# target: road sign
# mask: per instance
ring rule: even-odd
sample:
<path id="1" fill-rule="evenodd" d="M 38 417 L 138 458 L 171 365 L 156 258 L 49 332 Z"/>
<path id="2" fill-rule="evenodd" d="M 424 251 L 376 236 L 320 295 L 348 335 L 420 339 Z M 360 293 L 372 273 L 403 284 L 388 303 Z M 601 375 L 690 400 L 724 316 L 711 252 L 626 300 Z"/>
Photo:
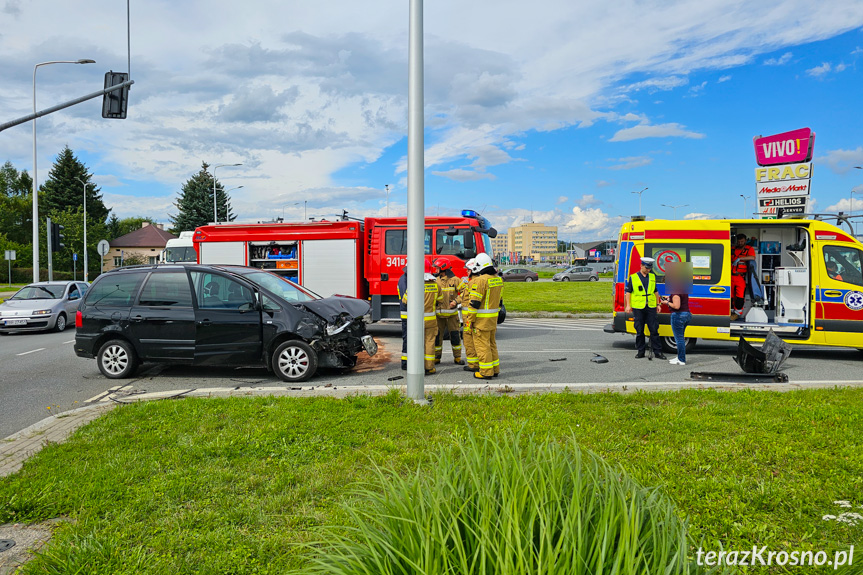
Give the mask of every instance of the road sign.
<path id="1" fill-rule="evenodd" d="M 110 243 L 106 240 L 100 240 L 97 245 L 97 252 L 102 256 L 107 255 L 110 249 Z"/>
<path id="2" fill-rule="evenodd" d="M 78 257 L 77 253 L 73 253 L 73 261 L 77 262 L 78 258 Z"/>
<path id="3" fill-rule="evenodd" d="M 11 261 L 16 259 L 16 251 L 14 250 L 5 250 L 5 259 Z"/>

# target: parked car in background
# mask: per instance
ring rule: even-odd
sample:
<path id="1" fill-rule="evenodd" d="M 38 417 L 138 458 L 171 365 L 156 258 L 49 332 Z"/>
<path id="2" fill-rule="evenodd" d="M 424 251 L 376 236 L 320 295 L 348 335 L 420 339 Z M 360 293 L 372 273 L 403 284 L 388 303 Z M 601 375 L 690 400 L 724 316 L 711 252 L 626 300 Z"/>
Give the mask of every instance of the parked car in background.
<path id="1" fill-rule="evenodd" d="M 574 266 L 558 273 L 553 276 L 553 281 L 597 281 L 599 280 L 597 272 L 591 268 L 586 266 Z"/>
<path id="2" fill-rule="evenodd" d="M 56 281 L 32 283 L 22 288 L 0 305 L 0 334 L 4 335 L 17 332 L 50 330 L 63 331 L 74 319 L 76 311 L 83 296 L 89 288 L 89 284 L 82 281 Z"/>
<path id="3" fill-rule="evenodd" d="M 529 282 L 538 281 L 539 277 L 537 273 L 524 268 L 511 268 L 502 272 L 501 277 L 506 281 L 518 281 Z"/>
<path id="4" fill-rule="evenodd" d="M 311 378 L 319 367 L 348 369 L 354 366 L 359 352 L 376 353 L 377 345 L 366 329 L 365 317 L 372 309 L 368 301 L 346 296 L 323 298 L 271 272 L 253 267 L 186 264 L 134 266 L 106 272 L 95 280 L 76 317 L 75 353 L 80 357 L 96 358 L 98 367 L 105 377 L 115 379 L 131 377 L 141 362 L 211 366 L 261 366 L 272 370 L 282 381 L 299 382 Z"/>

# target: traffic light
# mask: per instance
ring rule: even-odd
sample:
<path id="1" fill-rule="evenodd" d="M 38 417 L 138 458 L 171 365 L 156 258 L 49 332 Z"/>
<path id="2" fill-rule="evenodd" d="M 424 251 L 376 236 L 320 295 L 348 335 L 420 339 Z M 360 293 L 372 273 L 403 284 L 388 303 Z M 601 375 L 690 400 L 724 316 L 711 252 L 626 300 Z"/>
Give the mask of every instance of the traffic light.
<path id="1" fill-rule="evenodd" d="M 128 100 L 129 86 L 103 94 L 102 117 L 112 119 L 125 119 L 126 117 Z M 109 88 L 125 82 L 129 80 L 129 73 L 116 73 L 109 71 L 105 76 L 104 88 Z"/>
<path id="2" fill-rule="evenodd" d="M 62 243 L 64 239 L 64 235 L 60 232 L 66 228 L 64 226 L 56 223 L 51 222 L 51 229 L 52 251 L 55 252 L 59 251 L 66 246 Z"/>

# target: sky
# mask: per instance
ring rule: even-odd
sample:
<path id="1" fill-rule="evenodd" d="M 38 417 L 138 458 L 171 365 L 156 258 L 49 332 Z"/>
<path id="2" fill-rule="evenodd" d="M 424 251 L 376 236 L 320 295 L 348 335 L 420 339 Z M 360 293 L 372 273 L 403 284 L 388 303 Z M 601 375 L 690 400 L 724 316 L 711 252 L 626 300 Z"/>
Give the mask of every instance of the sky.
<path id="1" fill-rule="evenodd" d="M 738 217 L 755 212 L 754 137 L 808 127 L 816 133 L 812 187 L 815 211 L 863 210 L 863 152 L 863 2 L 856 0 L 826 2 L 726 0 L 540 0 L 536 2 L 439 0 L 424 3 L 425 214 L 451 215 L 467 208 L 479 210 L 499 231 L 530 220 L 558 226 L 559 238 L 576 242 L 616 237 L 620 224 L 639 212 L 650 218 Z M 331 217 L 345 210 L 357 217 L 407 214 L 408 0 L 255 0 L 250 2 L 131 0 L 131 90 L 127 120 L 101 119 L 101 98 L 63 110 L 37 120 L 37 173 L 40 184 L 66 144 L 90 169 L 107 205 L 119 217 L 146 216 L 167 224 L 182 186 L 203 164 L 243 164 L 216 170 L 219 181 L 229 192 L 237 221 Z M 97 64 L 42 66 L 37 73 L 37 110 L 102 89 L 105 72 L 127 69 L 126 3 L 114 1 L 0 0 L 0 124 L 27 115 L 33 110 L 33 68 L 38 62 L 92 58 Z M 32 123 L 0 132 L 0 160 L 32 173 Z"/>

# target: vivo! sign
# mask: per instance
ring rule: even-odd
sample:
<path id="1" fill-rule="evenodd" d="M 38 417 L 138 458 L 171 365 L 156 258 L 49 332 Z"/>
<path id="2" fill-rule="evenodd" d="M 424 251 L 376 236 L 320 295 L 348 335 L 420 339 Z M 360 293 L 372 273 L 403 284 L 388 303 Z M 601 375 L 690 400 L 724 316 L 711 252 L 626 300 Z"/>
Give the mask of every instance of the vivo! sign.
<path id="1" fill-rule="evenodd" d="M 754 137 L 754 144 L 757 162 L 761 166 L 806 162 L 811 159 L 814 146 L 815 135 L 809 127 L 765 137 Z"/>

